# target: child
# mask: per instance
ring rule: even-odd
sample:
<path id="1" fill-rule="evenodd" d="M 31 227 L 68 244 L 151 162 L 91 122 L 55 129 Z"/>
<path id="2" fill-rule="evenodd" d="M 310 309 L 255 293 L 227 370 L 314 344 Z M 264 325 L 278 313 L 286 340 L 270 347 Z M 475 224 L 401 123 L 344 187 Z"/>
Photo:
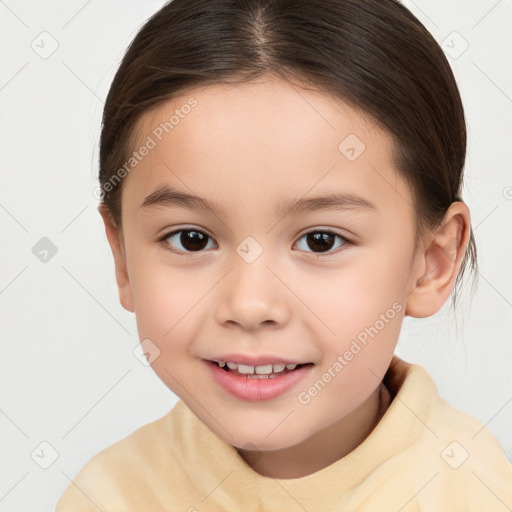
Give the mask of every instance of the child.
<path id="1" fill-rule="evenodd" d="M 404 316 L 425 318 L 438 312 L 461 280 L 466 263 L 477 264 L 468 208 L 460 197 L 467 139 L 464 113 L 455 79 L 438 43 L 408 10 L 394 0 L 173 0 L 148 20 L 131 44 L 114 79 L 105 105 L 100 148 L 101 213 L 115 261 L 116 279 L 123 308 L 135 313 L 142 347 L 156 374 L 181 399 L 167 415 L 146 425 L 91 458 L 68 487 L 57 506 L 57 512 L 110 511 L 499 511 L 512 509 L 512 468 L 497 440 L 479 421 L 451 407 L 439 396 L 435 384 L 423 368 L 393 355 Z"/>

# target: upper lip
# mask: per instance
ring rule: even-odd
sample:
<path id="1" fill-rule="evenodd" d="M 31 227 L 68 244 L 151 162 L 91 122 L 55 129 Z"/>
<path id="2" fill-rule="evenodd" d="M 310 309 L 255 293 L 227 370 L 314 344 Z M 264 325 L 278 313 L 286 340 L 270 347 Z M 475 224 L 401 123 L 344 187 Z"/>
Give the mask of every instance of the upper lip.
<path id="1" fill-rule="evenodd" d="M 268 355 L 258 355 L 236 354 L 229 354 L 209 359 L 212 361 L 218 361 L 231 362 L 251 366 L 260 366 L 272 364 L 307 364 L 307 363 L 300 361 L 290 359 L 286 359 L 278 356 Z"/>

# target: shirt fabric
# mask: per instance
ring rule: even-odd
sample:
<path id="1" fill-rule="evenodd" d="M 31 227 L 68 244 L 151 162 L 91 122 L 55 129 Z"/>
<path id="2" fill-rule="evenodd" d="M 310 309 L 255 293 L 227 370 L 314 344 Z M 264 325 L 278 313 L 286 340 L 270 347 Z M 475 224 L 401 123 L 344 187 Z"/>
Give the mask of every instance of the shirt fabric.
<path id="1" fill-rule="evenodd" d="M 68 486 L 56 507 L 56 512 L 160 512 L 169 511 L 198 512 L 215 511 L 318 512 L 322 511 L 395 512 L 429 511 L 436 512 L 503 512 L 512 510 L 512 467 L 498 441 L 480 421 L 454 408 L 439 396 L 436 385 L 422 366 L 408 363 L 394 355 L 384 381 L 393 399 L 388 409 L 368 437 L 349 454 L 317 472 L 300 478 L 284 479 L 263 476 L 252 469 L 234 448 L 211 431 L 180 399 L 165 416 L 141 427 L 128 436 L 93 456 Z"/>

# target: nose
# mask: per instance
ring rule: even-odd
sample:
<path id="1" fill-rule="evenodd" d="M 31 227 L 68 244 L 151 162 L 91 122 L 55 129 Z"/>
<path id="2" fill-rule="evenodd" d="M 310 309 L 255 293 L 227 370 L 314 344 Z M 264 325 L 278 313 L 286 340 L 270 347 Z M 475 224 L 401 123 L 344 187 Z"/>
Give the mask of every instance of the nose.
<path id="1" fill-rule="evenodd" d="M 286 287 L 276 275 L 276 270 L 269 268 L 267 259 L 261 257 L 251 263 L 247 263 L 236 255 L 231 261 L 232 269 L 218 286 L 217 305 L 215 312 L 216 322 L 228 327 L 236 327 L 246 330 L 257 330 L 263 328 L 281 328 L 289 321 L 290 315 L 289 296 L 286 292 Z"/>

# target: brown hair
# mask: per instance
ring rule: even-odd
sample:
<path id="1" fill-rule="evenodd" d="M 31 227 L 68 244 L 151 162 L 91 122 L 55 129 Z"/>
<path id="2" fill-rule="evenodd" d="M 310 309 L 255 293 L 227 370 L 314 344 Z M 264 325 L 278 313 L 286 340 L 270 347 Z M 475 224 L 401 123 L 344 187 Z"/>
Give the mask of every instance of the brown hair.
<path id="1" fill-rule="evenodd" d="M 369 115 L 393 137 L 396 169 L 412 189 L 419 228 L 435 228 L 443 219 L 451 202 L 460 201 L 466 150 L 466 129 L 463 107 L 455 79 L 443 51 L 433 37 L 411 12 L 395 0 L 173 0 L 165 5 L 145 23 L 129 46 L 111 85 L 105 104 L 100 144 L 100 165 L 99 178 L 102 194 L 102 205 L 110 214 L 116 226 L 121 227 L 121 182 L 118 172 L 130 155 L 135 137 L 136 125 L 142 114 L 190 88 L 220 83 L 242 83 L 270 73 L 332 94 Z M 475 239 L 471 230 L 470 240 L 456 282 L 453 303 L 469 259 L 473 270 L 477 268 Z"/>

